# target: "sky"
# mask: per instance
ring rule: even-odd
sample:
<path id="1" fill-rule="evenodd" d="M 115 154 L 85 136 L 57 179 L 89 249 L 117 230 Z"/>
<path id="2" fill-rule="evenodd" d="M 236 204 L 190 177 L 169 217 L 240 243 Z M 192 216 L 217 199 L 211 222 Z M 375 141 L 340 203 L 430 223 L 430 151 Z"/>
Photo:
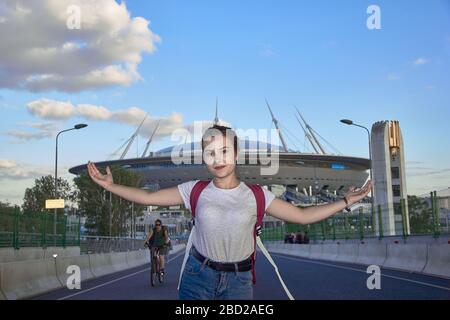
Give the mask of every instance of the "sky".
<path id="1" fill-rule="evenodd" d="M 273 125 L 265 103 L 267 99 L 281 125 L 290 148 L 305 152 L 312 151 L 294 115 L 296 106 L 314 129 L 344 155 L 363 157 L 368 155 L 367 135 L 363 130 L 341 124 L 340 119 L 347 118 L 370 128 L 373 123 L 384 120 L 399 120 L 403 134 L 405 151 L 408 194 L 423 194 L 433 190 L 447 189 L 450 185 L 450 147 L 449 139 L 450 99 L 450 1 L 362 1 L 279 1 L 267 0 L 187 1 L 177 0 L 137 1 L 42 0 L 38 1 L 7 1 L 0 3 L 0 184 L 0 200 L 21 205 L 25 189 L 33 186 L 35 178 L 54 172 L 55 138 L 57 132 L 79 123 L 89 124 L 87 128 L 62 134 L 59 139 L 58 174 L 70 180 L 74 178 L 67 168 L 91 161 L 107 160 L 131 136 L 142 119 L 148 114 L 136 143 L 130 150 L 128 157 L 140 155 L 148 138 L 159 120 L 160 126 L 150 148 L 154 151 L 174 144 L 170 137 L 174 130 L 191 126 L 195 121 L 213 120 L 217 97 L 220 118 L 236 128 L 272 129 Z M 367 8 L 373 4 L 379 7 L 380 29 L 369 29 L 367 23 L 375 13 Z"/>

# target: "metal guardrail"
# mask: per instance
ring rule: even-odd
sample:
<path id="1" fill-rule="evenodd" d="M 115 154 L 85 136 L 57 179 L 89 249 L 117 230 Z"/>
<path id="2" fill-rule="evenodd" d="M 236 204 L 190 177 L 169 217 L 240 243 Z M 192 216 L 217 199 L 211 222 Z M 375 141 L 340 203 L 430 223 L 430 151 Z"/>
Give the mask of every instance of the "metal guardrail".
<path id="1" fill-rule="evenodd" d="M 140 239 L 121 237 L 113 237 L 91 236 L 83 236 L 80 240 L 80 250 L 81 254 L 96 253 L 122 252 L 127 251 L 131 251 L 148 248 L 144 245 L 145 239 Z M 172 245 L 180 244 L 186 242 L 176 238 L 177 236 L 173 234 L 171 241 Z"/>
<path id="2" fill-rule="evenodd" d="M 261 237 L 263 241 L 281 241 L 294 235 L 301 238 L 306 235 L 308 239 L 314 241 L 318 240 L 355 239 L 364 239 L 375 238 L 382 239 L 393 235 L 387 232 L 389 225 L 384 219 L 386 211 L 394 209 L 396 222 L 395 229 L 395 235 L 405 239 L 412 236 L 430 236 L 437 238 L 443 235 L 450 235 L 450 229 L 448 224 L 446 225 L 441 224 L 437 202 L 436 191 L 430 194 L 429 207 L 420 207 L 420 212 L 414 212 L 413 208 L 409 207 L 409 231 L 406 216 L 406 204 L 404 199 L 397 205 L 383 207 L 379 206 L 375 208 L 375 212 L 371 212 L 366 210 L 362 207 L 355 212 L 349 213 L 340 213 L 330 218 L 314 224 L 305 225 L 291 224 L 287 223 L 275 228 L 263 228 Z"/>
<path id="3" fill-rule="evenodd" d="M 80 220 L 76 221 L 70 221 L 67 216 L 58 217 L 56 221 L 56 234 L 54 234 L 54 215 L 49 213 L 22 214 L 18 208 L 14 212 L 6 213 L 0 211 L 0 247 L 11 247 L 18 249 L 21 247 L 39 247 L 56 246 L 60 247 L 73 246 L 78 246 L 80 238 Z"/>

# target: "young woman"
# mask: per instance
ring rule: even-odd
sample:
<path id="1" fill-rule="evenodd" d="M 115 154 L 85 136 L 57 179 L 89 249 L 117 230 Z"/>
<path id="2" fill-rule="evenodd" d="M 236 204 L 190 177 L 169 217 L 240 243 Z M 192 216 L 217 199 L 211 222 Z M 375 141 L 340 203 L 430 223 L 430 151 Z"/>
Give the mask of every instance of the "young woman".
<path id="1" fill-rule="evenodd" d="M 197 204 L 195 222 L 196 231 L 192 239 L 193 245 L 183 271 L 179 292 L 179 299 L 209 300 L 220 299 L 253 299 L 251 263 L 251 257 L 255 249 L 252 233 L 256 222 L 256 203 L 254 195 L 248 186 L 237 178 L 236 165 L 239 152 L 237 135 L 229 127 L 215 126 L 206 131 L 202 138 L 203 159 L 213 179 L 202 192 Z M 350 205 L 363 199 L 370 192 L 372 184 L 370 180 L 358 192 L 352 186 L 343 199 L 333 203 L 305 208 L 299 208 L 278 198 L 271 192 L 263 188 L 266 206 L 265 212 L 274 217 L 291 223 L 310 224 L 326 219 Z M 106 168 L 106 175 L 102 174 L 93 163 L 88 162 L 88 171 L 91 178 L 102 187 L 130 201 L 146 205 L 167 206 L 184 204 L 190 211 L 190 192 L 198 180 L 185 182 L 175 187 L 163 189 L 155 192 L 115 184 L 109 167 Z"/>
<path id="2" fill-rule="evenodd" d="M 151 258 L 155 252 L 155 250 L 159 250 L 160 273 L 164 273 L 165 263 L 165 257 L 167 253 L 168 249 L 169 238 L 168 231 L 166 227 L 162 225 L 162 221 L 158 218 L 155 222 L 155 227 L 150 229 L 145 242 L 148 244 L 151 252 Z M 149 241 L 152 237 L 153 235 L 153 240 L 150 244 Z"/>

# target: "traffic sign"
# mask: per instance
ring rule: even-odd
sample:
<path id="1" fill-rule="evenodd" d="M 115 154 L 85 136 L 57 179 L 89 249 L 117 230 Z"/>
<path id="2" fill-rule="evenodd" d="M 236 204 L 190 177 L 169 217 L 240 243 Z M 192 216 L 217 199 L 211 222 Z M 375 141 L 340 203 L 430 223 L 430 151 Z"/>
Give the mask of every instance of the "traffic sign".
<path id="1" fill-rule="evenodd" d="M 47 199 L 45 204 L 45 208 L 48 209 L 52 209 L 63 208 L 65 207 L 64 200 L 65 199 Z"/>

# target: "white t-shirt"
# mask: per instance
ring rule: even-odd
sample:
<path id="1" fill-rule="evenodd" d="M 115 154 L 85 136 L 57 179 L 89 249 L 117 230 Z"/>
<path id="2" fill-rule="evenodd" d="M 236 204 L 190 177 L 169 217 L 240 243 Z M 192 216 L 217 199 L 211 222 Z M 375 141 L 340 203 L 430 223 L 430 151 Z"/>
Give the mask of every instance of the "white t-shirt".
<path id="1" fill-rule="evenodd" d="M 223 189 L 217 188 L 212 180 L 202 192 L 198 200 L 196 211 L 195 223 L 196 231 L 192 238 L 192 242 L 196 249 L 204 256 L 216 262 L 238 262 L 246 259 L 254 252 L 254 242 L 253 233 L 257 218 L 256 205 L 256 200 L 254 195 L 250 188 L 242 181 L 238 187 L 231 189 Z M 183 183 L 177 186 L 183 199 L 186 208 L 190 210 L 190 194 L 193 187 L 198 180 Z M 265 211 L 275 197 L 273 193 L 263 188 L 266 204 Z"/>

